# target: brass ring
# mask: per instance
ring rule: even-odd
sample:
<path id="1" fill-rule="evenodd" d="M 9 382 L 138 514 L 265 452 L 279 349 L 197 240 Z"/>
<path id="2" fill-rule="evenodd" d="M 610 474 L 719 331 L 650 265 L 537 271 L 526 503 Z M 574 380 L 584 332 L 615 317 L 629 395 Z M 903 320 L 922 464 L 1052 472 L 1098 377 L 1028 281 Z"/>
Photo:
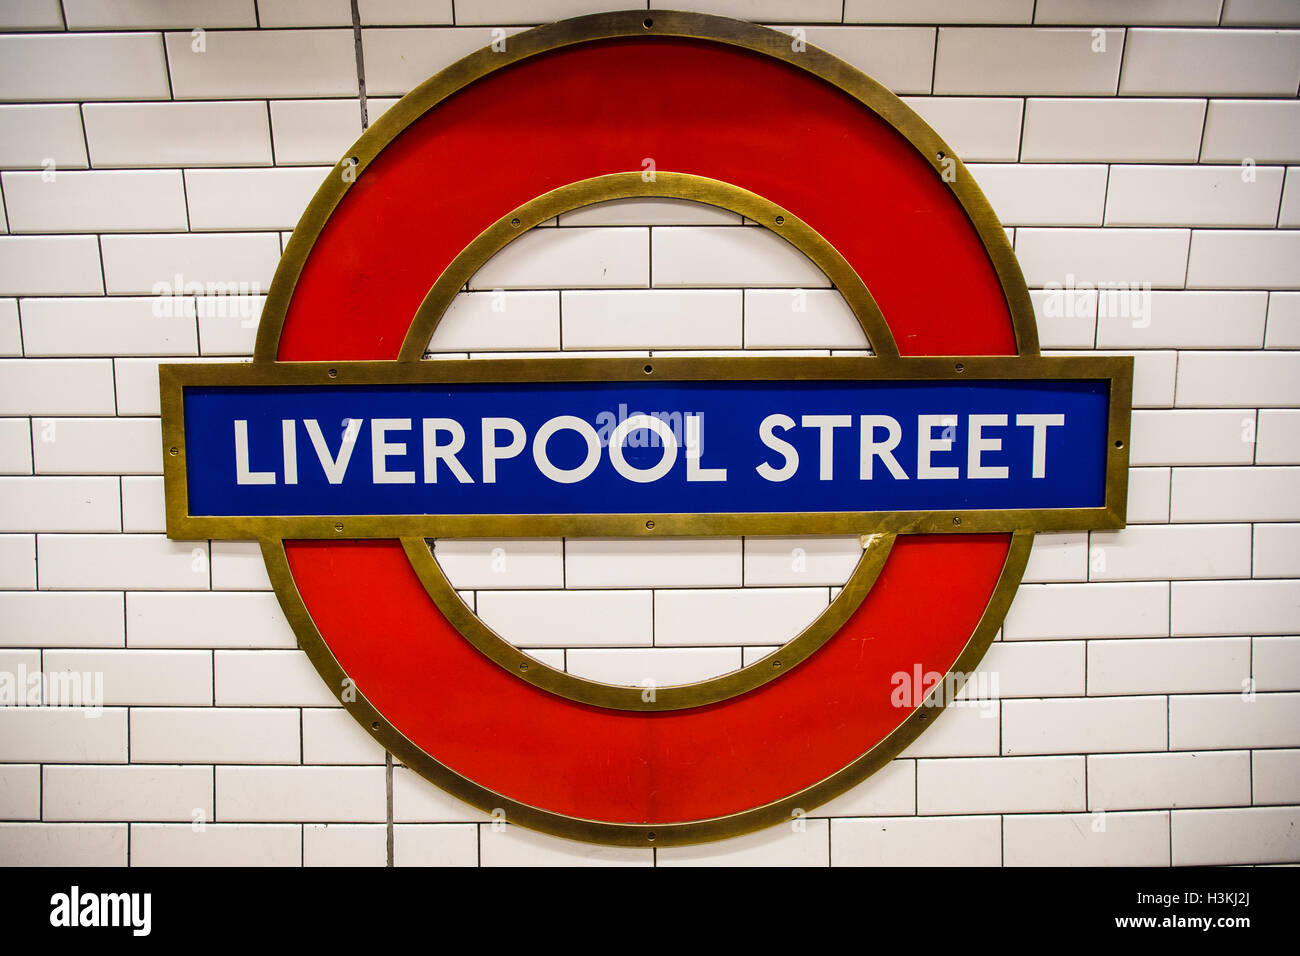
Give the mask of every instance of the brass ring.
<path id="1" fill-rule="evenodd" d="M 797 217 L 761 196 L 733 184 L 688 173 L 657 171 L 654 181 L 646 182 L 640 172 L 614 173 L 578 181 L 542 194 L 499 218 L 457 255 L 427 293 L 417 311 L 400 350 L 398 361 L 420 361 L 445 311 L 472 276 L 496 253 L 538 224 L 583 206 L 619 199 L 645 197 L 685 199 L 725 209 L 755 221 L 796 248 L 821 269 L 849 305 L 877 356 L 898 358 L 897 345 L 874 298 L 854 269 L 824 237 Z"/>
<path id="2" fill-rule="evenodd" d="M 503 809 L 509 821 L 566 838 L 632 847 L 683 845 L 739 835 L 790 819 L 851 789 L 903 751 L 928 724 L 929 708 L 915 708 L 892 733 L 842 769 L 788 797 L 728 815 L 697 821 L 649 825 L 614 823 L 578 818 L 521 803 L 478 784 L 428 754 L 391 724 L 361 693 L 343 704 L 386 750 L 446 791 L 487 812 Z M 346 154 L 352 176 L 329 175 L 314 196 L 288 242 L 267 295 L 254 348 L 254 363 L 274 363 L 290 300 L 313 245 L 347 189 L 384 148 L 428 110 L 476 80 L 506 66 L 552 50 L 596 40 L 645 35 L 644 10 L 583 16 L 538 27 L 511 38 L 508 52 L 477 50 L 419 85 L 385 113 Z M 788 35 L 755 24 L 707 14 L 655 11 L 655 34 L 702 39 L 746 49 L 780 60 L 825 80 L 880 116 L 931 162 L 941 152 L 952 162 L 958 176 L 949 185 L 987 251 L 1008 305 L 1019 355 L 1039 355 L 1036 321 L 1024 279 L 1002 226 L 972 176 L 939 135 L 893 93 L 857 69 L 813 45 L 793 54 Z M 330 687 L 340 687 L 347 677 L 310 616 L 290 571 L 282 539 L 262 537 L 261 548 L 272 584 L 304 651 Z M 1013 531 L 1005 564 L 979 622 L 949 671 L 963 678 L 979 663 L 1001 624 L 1022 577 L 1033 540 L 1033 531 Z"/>
<path id="3" fill-rule="evenodd" d="M 424 539 L 401 538 L 406 554 L 425 588 L 442 613 L 465 639 L 513 676 L 562 697 L 595 706 L 621 710 L 662 711 L 683 709 L 716 703 L 747 692 L 793 670 L 836 634 L 861 604 L 878 578 L 892 549 L 896 534 L 873 534 L 840 593 L 814 621 L 780 647 L 778 669 L 766 657 L 730 672 L 697 682 L 654 687 L 651 695 L 644 687 L 610 684 L 583 678 L 552 667 L 501 637 L 468 607 L 452 587 Z"/>

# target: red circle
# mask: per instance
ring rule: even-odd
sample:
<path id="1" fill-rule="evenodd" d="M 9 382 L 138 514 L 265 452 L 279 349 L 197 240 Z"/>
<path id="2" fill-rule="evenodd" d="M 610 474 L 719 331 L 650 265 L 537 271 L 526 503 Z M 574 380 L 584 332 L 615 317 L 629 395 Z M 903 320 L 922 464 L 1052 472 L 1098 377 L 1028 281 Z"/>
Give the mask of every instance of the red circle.
<path id="1" fill-rule="evenodd" d="M 1015 336 L 1004 293 L 980 237 L 933 167 L 903 136 L 847 93 L 782 61 L 716 42 L 655 37 L 592 42 L 539 55 L 496 71 L 442 102 L 406 129 L 366 168 L 325 225 L 297 281 L 279 345 L 279 360 L 395 359 L 418 304 L 443 269 L 483 228 L 535 196 L 589 176 L 642 170 L 646 157 L 660 170 L 698 174 L 744 187 L 795 213 L 835 246 L 870 288 L 903 354 L 1015 354 Z M 873 591 L 840 631 L 798 668 L 747 694 L 705 707 L 651 714 L 607 710 L 569 701 L 514 678 L 464 640 L 429 598 L 397 542 L 285 542 L 291 573 L 317 629 L 358 690 L 403 734 L 435 759 L 482 787 L 545 811 L 608 822 L 663 824 L 728 815 L 776 801 L 823 780 L 872 748 L 910 714 L 890 704 L 892 674 L 950 670 L 990 600 L 1008 552 L 1010 535 L 901 536 Z"/>

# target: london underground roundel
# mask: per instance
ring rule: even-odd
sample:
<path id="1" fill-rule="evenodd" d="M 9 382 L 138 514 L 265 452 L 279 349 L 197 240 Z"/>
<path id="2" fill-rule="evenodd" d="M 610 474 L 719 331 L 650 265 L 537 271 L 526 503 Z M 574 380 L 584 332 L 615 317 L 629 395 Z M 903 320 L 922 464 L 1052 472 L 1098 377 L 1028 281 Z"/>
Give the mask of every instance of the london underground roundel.
<path id="1" fill-rule="evenodd" d="M 942 713 L 941 706 L 986 651 L 1020 582 L 1034 532 L 1123 527 L 1132 359 L 1040 356 L 1028 293 L 1003 229 L 958 156 L 902 102 L 861 72 L 789 35 L 735 20 L 695 14 L 635 11 L 591 16 L 533 29 L 466 57 L 406 95 L 370 128 L 324 182 L 289 241 L 266 302 L 252 363 L 161 367 L 168 534 L 175 538 L 256 538 L 297 639 L 333 693 L 390 753 L 451 793 L 510 822 L 572 838 L 632 847 L 702 842 L 788 820 L 847 790 L 893 758 Z M 778 235 L 810 258 L 842 294 L 872 345 L 868 356 L 587 358 L 423 360 L 431 334 L 456 294 L 485 261 L 531 227 L 586 204 L 627 197 L 678 197 L 725 208 Z M 831 534 L 860 534 L 864 553 L 847 583 L 818 619 L 779 650 L 734 672 L 697 683 L 646 688 L 600 683 L 545 665 L 494 634 L 461 600 L 434 559 L 427 539 Z M 922 687 L 899 697 L 899 675 L 917 674 Z M 611 420 L 613 408 L 656 409 Z"/>

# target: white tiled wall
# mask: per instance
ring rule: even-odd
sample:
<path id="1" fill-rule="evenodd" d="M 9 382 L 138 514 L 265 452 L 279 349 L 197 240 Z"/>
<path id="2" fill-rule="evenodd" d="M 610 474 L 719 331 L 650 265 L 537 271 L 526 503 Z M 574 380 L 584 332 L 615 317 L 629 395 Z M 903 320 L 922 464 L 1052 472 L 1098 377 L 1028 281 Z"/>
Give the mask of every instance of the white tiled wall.
<path id="1" fill-rule="evenodd" d="M 794 826 L 695 848 L 613 851 L 504 827 L 396 766 L 389 793 L 383 752 L 340 709 L 295 643 L 251 542 L 170 542 L 162 533 L 156 362 L 250 356 L 259 307 L 285 239 L 316 184 L 362 129 L 351 6 L 342 0 L 188 0 L 169 3 L 50 0 L 0 5 L 0 661 L 0 670 L 102 673 L 105 704 L 95 717 L 61 706 L 0 707 L 0 863 L 372 865 L 394 864 L 456 864 L 1268 863 L 1300 860 L 1300 233 L 1300 4 L 1262 0 L 709 0 L 685 6 L 793 28 L 891 86 L 963 155 L 1009 229 L 1035 298 L 1044 350 L 1137 355 L 1129 530 L 1039 537 L 1022 590 L 981 670 L 998 674 L 1001 700 L 992 707 L 951 709 L 889 768 Z M 624 203 L 562 215 L 485 266 L 430 345 L 456 356 L 600 351 L 862 350 L 866 345 L 820 272 L 735 216 L 673 203 Z M 621 541 L 437 542 L 436 556 L 482 618 L 547 662 L 608 680 L 725 671 L 788 639 L 826 605 L 860 553 L 856 540 L 720 539 L 637 546 Z M 419 81 L 504 29 L 625 5 L 577 0 L 359 0 L 370 118 Z M 1115 296 L 1074 293 L 1076 309 L 1053 314 L 1050 287 L 1087 281 L 1149 283 L 1144 316 L 1117 313 Z M 234 313 L 169 285 L 182 280 L 248 283 Z M 791 289 L 805 289 L 804 322 L 791 334 Z"/>

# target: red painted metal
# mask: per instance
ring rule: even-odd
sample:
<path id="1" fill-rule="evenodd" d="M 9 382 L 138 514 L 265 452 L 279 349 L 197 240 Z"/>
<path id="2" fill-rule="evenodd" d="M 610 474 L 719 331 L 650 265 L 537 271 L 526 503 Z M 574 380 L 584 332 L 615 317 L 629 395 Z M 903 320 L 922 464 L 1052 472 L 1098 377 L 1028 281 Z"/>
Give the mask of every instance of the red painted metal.
<path id="1" fill-rule="evenodd" d="M 835 246 L 871 288 L 903 354 L 1014 354 L 1014 334 L 1000 285 L 979 237 L 929 163 L 886 123 L 835 87 L 779 61 L 712 42 L 657 38 L 607 41 L 551 52 L 498 71 L 437 106 L 397 138 L 367 169 L 338 207 L 315 246 L 295 291 L 278 351 L 281 360 L 394 359 L 420 300 L 447 264 L 487 225 L 538 194 L 593 175 L 642 170 L 642 162 L 735 183 L 793 211 Z M 436 609 L 396 542 L 286 542 L 291 571 L 317 628 L 360 691 L 409 739 L 468 779 L 515 800 L 554 812 L 610 822 L 657 823 L 693 820 L 738 812 L 787 796 L 828 777 L 883 739 L 909 712 L 890 705 L 891 675 L 915 667 L 946 673 L 969 638 L 994 589 L 1009 547 L 1008 535 L 901 537 L 871 594 L 838 634 L 801 666 L 750 693 L 705 708 L 654 714 L 607 710 L 567 701 L 516 679 L 469 645 Z"/>

